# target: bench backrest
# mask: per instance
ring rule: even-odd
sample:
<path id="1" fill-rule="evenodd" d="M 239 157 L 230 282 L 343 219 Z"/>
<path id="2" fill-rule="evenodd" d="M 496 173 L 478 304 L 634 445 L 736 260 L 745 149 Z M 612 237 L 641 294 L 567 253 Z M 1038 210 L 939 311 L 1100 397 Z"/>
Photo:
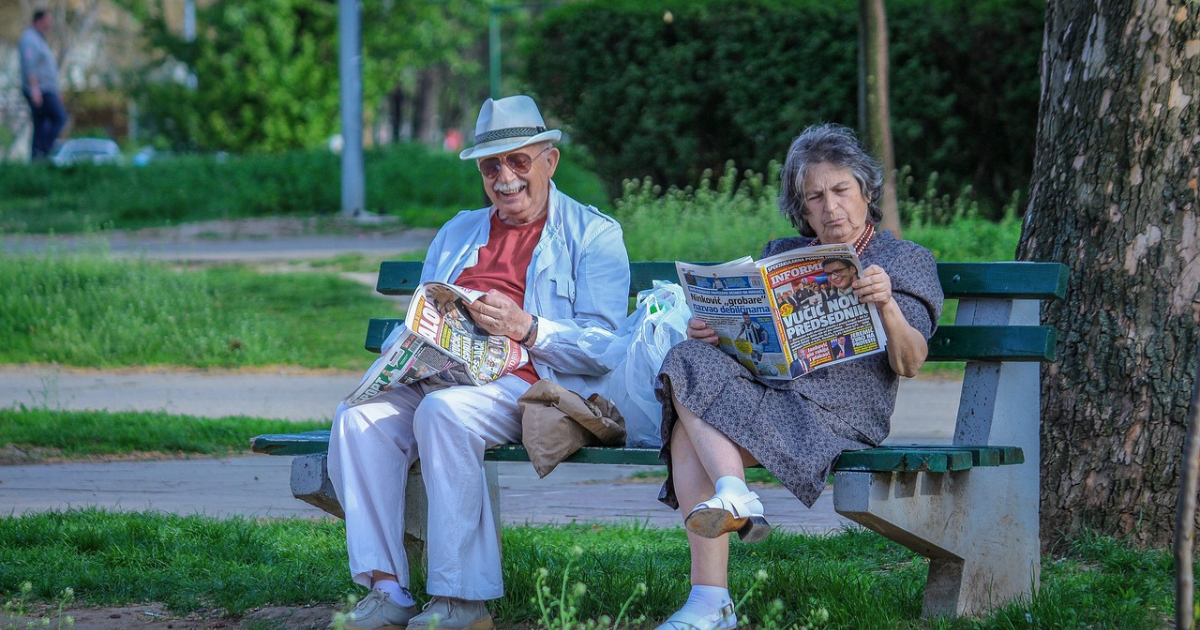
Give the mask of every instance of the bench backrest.
<path id="1" fill-rule="evenodd" d="M 991 263 L 938 263 L 938 273 L 946 298 L 962 300 L 1046 300 L 1061 299 L 1066 295 L 1067 269 L 1060 263 L 995 262 Z M 1055 328 L 1044 326 L 979 326 L 941 325 L 930 342 L 930 361 L 1023 361 L 1045 362 L 1055 360 L 1057 335 Z M 409 295 L 419 283 L 423 263 L 419 261 L 386 261 L 381 264 L 377 292 L 387 295 Z M 631 262 L 630 296 L 651 287 L 655 279 L 679 282 L 674 262 Z M 381 344 L 394 327 L 403 323 L 403 318 L 373 318 L 369 323 L 365 346 L 371 352 L 379 352 Z"/>

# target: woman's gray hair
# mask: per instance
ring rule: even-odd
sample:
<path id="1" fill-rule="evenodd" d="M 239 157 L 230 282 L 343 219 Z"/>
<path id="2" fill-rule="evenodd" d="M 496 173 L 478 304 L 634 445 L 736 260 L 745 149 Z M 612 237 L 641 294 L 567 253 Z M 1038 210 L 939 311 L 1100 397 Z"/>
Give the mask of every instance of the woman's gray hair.
<path id="1" fill-rule="evenodd" d="M 805 217 L 805 197 L 804 181 L 808 171 L 814 164 L 827 163 L 839 168 L 847 169 L 852 173 L 868 203 L 867 220 L 872 224 L 878 224 L 882 219 L 882 212 L 878 202 L 882 195 L 883 177 L 881 164 L 861 147 L 852 130 L 843 126 L 834 124 L 821 124 L 808 127 L 791 143 L 781 174 L 781 186 L 779 200 L 780 213 L 804 236 L 815 237 L 815 232 Z"/>

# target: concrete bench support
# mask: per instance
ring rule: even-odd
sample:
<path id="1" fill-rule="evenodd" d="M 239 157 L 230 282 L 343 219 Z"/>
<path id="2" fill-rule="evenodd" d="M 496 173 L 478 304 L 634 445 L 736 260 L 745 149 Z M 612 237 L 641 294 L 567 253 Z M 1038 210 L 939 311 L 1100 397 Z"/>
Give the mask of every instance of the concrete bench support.
<path id="1" fill-rule="evenodd" d="M 1029 597 L 1040 581 L 1038 516 L 1040 456 L 1040 384 L 1038 363 L 969 362 L 966 367 L 954 438 L 954 445 L 1015 445 L 1024 449 L 1024 465 L 980 468 L 946 474 L 843 472 L 835 473 L 834 507 L 837 512 L 930 558 L 923 613 L 927 617 L 981 614 L 1014 598 Z M 960 303 L 956 325 L 1038 325 L 1039 301 L 964 300 Z"/>

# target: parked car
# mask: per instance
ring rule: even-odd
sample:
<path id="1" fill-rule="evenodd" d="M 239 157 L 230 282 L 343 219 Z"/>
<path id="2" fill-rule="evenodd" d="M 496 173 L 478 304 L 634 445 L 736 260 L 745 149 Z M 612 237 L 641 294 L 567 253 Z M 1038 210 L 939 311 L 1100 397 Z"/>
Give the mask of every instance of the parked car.
<path id="1" fill-rule="evenodd" d="M 119 146 L 111 140 L 99 138 L 75 138 L 64 141 L 49 159 L 57 166 L 65 166 L 80 162 L 88 162 L 98 164 L 119 162 L 121 158 L 121 152 Z"/>

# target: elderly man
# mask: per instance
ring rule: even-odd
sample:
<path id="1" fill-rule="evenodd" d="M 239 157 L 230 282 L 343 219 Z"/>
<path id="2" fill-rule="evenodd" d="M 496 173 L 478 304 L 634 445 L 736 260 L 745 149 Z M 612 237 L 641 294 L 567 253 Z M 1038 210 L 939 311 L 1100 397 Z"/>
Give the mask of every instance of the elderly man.
<path id="1" fill-rule="evenodd" d="M 489 502 L 483 460 L 485 448 L 521 441 L 521 420 L 517 399 L 540 377 L 586 396 L 594 391 L 592 378 L 604 369 L 578 349 L 577 340 L 587 329 L 615 329 L 626 316 L 629 282 L 628 259 L 619 225 L 612 219 L 558 191 L 551 179 L 561 155 L 552 144 L 562 133 L 547 129 L 535 102 L 525 95 L 484 102 L 476 125 L 475 145 L 459 154 L 463 160 L 475 160 L 492 206 L 459 214 L 442 227 L 428 251 L 421 280 L 451 282 L 486 292 L 486 296 L 471 305 L 472 317 L 490 333 L 508 336 L 528 347 L 533 361 L 519 370 L 483 386 L 440 387 L 424 382 L 391 391 L 355 407 L 338 407 L 330 440 L 329 473 L 345 512 L 350 569 L 355 581 L 373 589 L 354 610 L 346 629 L 427 628 L 486 630 L 494 626 L 484 601 L 502 597 L 501 551 Z M 428 593 L 433 597 L 419 615 L 409 588 L 408 560 L 403 547 L 406 479 L 409 467 L 419 458 L 428 498 Z"/>
<path id="2" fill-rule="evenodd" d="M 22 34 L 18 43 L 23 94 L 31 108 L 32 130 L 32 141 L 31 160 L 40 160 L 48 157 L 61 130 L 66 123 L 67 115 L 58 94 L 58 67 L 53 53 L 44 35 L 52 29 L 52 16 L 44 10 L 36 10 L 33 15 L 32 23 Z"/>

